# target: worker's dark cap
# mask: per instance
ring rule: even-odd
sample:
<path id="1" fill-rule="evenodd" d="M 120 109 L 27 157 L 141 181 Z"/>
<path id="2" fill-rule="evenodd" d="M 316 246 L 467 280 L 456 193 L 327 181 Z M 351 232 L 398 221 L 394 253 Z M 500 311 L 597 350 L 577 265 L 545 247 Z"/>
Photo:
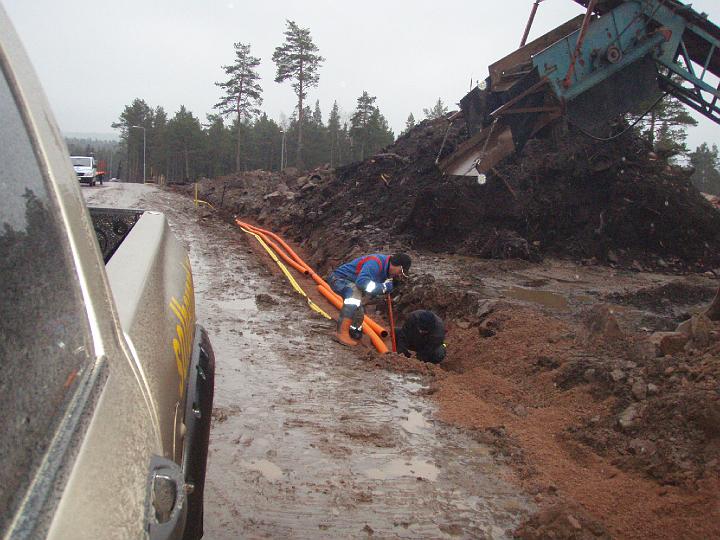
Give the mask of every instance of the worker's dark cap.
<path id="1" fill-rule="evenodd" d="M 390 263 L 396 266 L 401 266 L 405 274 L 409 273 L 409 270 L 411 266 L 411 259 L 408 254 L 402 253 L 395 253 L 390 258 Z"/>

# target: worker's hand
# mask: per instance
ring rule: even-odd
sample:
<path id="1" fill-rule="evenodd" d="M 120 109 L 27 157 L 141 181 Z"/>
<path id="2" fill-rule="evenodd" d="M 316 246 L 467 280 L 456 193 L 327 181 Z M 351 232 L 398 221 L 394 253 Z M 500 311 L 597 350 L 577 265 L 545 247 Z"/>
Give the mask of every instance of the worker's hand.
<path id="1" fill-rule="evenodd" d="M 383 281 L 382 289 L 383 293 L 391 293 L 394 287 L 394 284 L 392 279 L 387 279 L 384 283 Z"/>

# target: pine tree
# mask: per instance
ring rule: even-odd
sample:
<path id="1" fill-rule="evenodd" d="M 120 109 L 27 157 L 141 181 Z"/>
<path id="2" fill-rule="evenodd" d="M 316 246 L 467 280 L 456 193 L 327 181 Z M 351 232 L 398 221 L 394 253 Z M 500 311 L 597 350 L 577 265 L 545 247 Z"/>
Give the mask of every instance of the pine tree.
<path id="1" fill-rule="evenodd" d="M 414 116 L 411 112 L 406 121 L 405 129 L 403 133 L 408 133 L 415 125 L 416 124 Z"/>
<path id="2" fill-rule="evenodd" d="M 167 140 L 167 115 L 163 107 L 157 106 L 154 111 L 152 123 L 152 127 L 147 134 L 147 147 L 146 158 L 148 169 L 148 177 L 157 177 L 163 175 L 167 176 L 168 147 Z"/>
<path id="3" fill-rule="evenodd" d="M 637 110 L 631 112 L 627 116 L 629 122 L 636 123 L 635 131 L 649 142 L 655 150 L 669 156 L 687 153 L 688 149 L 685 143 L 687 135 L 687 127 L 697 125 L 697 121 L 690 115 L 686 107 L 674 97 L 670 95 L 666 95 L 659 100 L 657 96 L 649 99 L 638 105 Z"/>
<path id="4" fill-rule="evenodd" d="M 258 82 L 260 78 L 255 68 L 260 64 L 260 59 L 251 55 L 249 45 L 238 42 L 234 44 L 236 58 L 233 64 L 228 66 L 222 66 L 229 79 L 224 83 L 214 83 L 224 90 L 224 94 L 214 108 L 218 109 L 223 116 L 235 115 L 235 124 L 237 128 L 236 137 L 236 172 L 240 172 L 242 139 L 240 126 L 243 120 L 248 120 L 260 113 L 258 107 L 262 102 L 262 88 Z"/>
<path id="5" fill-rule="evenodd" d="M 171 160 L 170 175 L 186 183 L 196 176 L 198 169 L 197 164 L 204 149 L 204 137 L 201 125 L 198 119 L 183 106 L 168 123 L 168 137 Z M 195 158 L 191 162 L 191 156 Z"/>
<path id="6" fill-rule="evenodd" d="M 702 143 L 695 151 L 689 154 L 690 161 L 695 170 L 691 178 L 694 185 L 702 192 L 720 196 L 720 159 L 717 145 L 713 144 L 710 149 L 706 143 Z"/>
<path id="7" fill-rule="evenodd" d="M 364 91 L 357 101 L 356 111 L 351 118 L 350 134 L 355 151 L 355 155 L 359 160 L 363 160 L 391 142 L 394 137 L 393 133 L 389 128 L 386 120 L 375 105 L 376 96 L 369 96 L 368 91 Z"/>
<path id="8" fill-rule="evenodd" d="M 153 116 L 153 111 L 143 99 L 135 98 L 131 105 L 126 106 L 121 114 L 118 122 L 114 122 L 111 126 L 115 129 L 121 129 L 121 140 L 126 152 L 127 164 L 125 172 L 127 181 L 142 179 L 143 155 L 143 136 L 147 137 L 147 132 L 152 128 Z"/>
<path id="9" fill-rule="evenodd" d="M 330 166 L 335 167 L 341 163 L 340 144 L 341 131 L 339 108 L 336 100 L 335 101 L 329 117 L 328 124 L 329 156 Z"/>
<path id="10" fill-rule="evenodd" d="M 441 99 L 439 98 L 436 104 L 432 108 L 428 109 L 423 109 L 423 113 L 424 113 L 427 119 L 435 119 L 440 118 L 446 115 L 448 111 L 448 109 L 443 103 Z"/>
<path id="11" fill-rule="evenodd" d="M 233 135 L 229 129 L 225 126 L 222 115 L 208 114 L 205 127 L 206 147 L 206 162 L 204 168 L 206 177 L 215 177 L 230 173 L 235 169 L 235 151 L 233 141 Z"/>
<path id="12" fill-rule="evenodd" d="M 320 50 L 313 43 L 309 29 L 301 28 L 293 21 L 287 20 L 287 28 L 285 32 L 285 43 L 275 49 L 272 57 L 277 67 L 275 82 L 281 83 L 287 80 L 293 81 L 292 86 L 298 98 L 298 128 L 296 154 L 296 164 L 297 168 L 303 168 L 303 144 L 302 135 L 304 107 L 304 100 L 307 94 L 307 89 L 318 85 L 319 79 L 318 70 L 325 58 L 316 53 Z"/>

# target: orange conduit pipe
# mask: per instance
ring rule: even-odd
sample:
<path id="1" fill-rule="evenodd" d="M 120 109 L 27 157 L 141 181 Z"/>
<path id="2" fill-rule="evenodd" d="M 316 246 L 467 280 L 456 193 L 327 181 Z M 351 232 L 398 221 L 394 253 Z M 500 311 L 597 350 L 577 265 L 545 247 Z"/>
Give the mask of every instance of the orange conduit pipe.
<path id="1" fill-rule="evenodd" d="M 286 262 L 301 273 L 307 275 L 309 272 L 306 266 L 298 263 L 287 255 L 276 243 L 269 239 L 267 235 L 264 232 L 241 221 L 236 219 L 236 224 L 249 230 L 260 236 L 276 253 L 279 256 Z"/>
<path id="2" fill-rule="evenodd" d="M 368 336 L 378 352 L 382 354 L 390 352 L 384 342 L 370 326 L 364 323 L 363 328 L 364 333 Z M 332 304 L 338 309 L 342 309 L 343 304 L 340 297 L 329 290 L 322 286 L 318 285 L 317 290 Z"/>
<path id="3" fill-rule="evenodd" d="M 237 224 L 250 230 L 263 237 L 282 258 L 287 261 L 300 272 L 310 276 L 320 287 L 324 287 L 330 294 L 335 296 L 342 303 L 341 297 L 335 293 L 327 283 L 302 259 L 297 254 L 283 239 L 276 234 L 272 232 L 256 226 L 245 223 L 238 219 L 235 220 Z M 383 337 L 387 337 L 389 335 L 388 331 L 379 324 L 367 316 L 365 316 L 364 325 L 369 325 L 373 331 Z M 286 250 L 287 254 L 283 252 L 277 245 L 266 237 L 272 238 L 278 242 Z M 295 262 L 290 262 L 290 256 Z M 298 265 L 303 267 L 299 269 Z"/>
<path id="4" fill-rule="evenodd" d="M 305 275 L 310 275 L 318 285 L 318 290 L 338 309 L 342 309 L 342 298 L 331 290 L 330 286 L 299 257 L 289 245 L 285 242 L 276 234 L 256 226 L 251 225 L 236 218 L 236 224 L 249 230 L 257 234 L 267 242 L 279 256 L 294 268 Z M 377 323 L 365 315 L 364 320 L 363 331 L 368 335 L 376 349 L 382 354 L 388 353 L 387 347 L 377 334 L 379 334 L 384 337 L 389 333 Z M 287 253 L 274 242 L 268 238 L 273 238 L 279 242 L 287 251 Z"/>

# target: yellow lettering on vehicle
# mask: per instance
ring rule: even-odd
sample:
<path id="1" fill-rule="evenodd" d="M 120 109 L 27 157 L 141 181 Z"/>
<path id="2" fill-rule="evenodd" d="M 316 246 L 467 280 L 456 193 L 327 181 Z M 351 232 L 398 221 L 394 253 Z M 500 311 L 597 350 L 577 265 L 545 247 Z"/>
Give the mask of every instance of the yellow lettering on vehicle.
<path id="1" fill-rule="evenodd" d="M 181 399 L 185 391 L 188 367 L 191 362 L 194 331 L 195 315 L 195 308 L 194 289 L 189 259 L 187 257 L 182 265 L 186 275 L 185 285 L 182 297 L 182 303 L 173 296 L 171 299 L 170 306 L 178 321 L 176 328 L 176 336 L 172 342 L 172 347 L 174 352 L 179 378 L 179 392 Z"/>

